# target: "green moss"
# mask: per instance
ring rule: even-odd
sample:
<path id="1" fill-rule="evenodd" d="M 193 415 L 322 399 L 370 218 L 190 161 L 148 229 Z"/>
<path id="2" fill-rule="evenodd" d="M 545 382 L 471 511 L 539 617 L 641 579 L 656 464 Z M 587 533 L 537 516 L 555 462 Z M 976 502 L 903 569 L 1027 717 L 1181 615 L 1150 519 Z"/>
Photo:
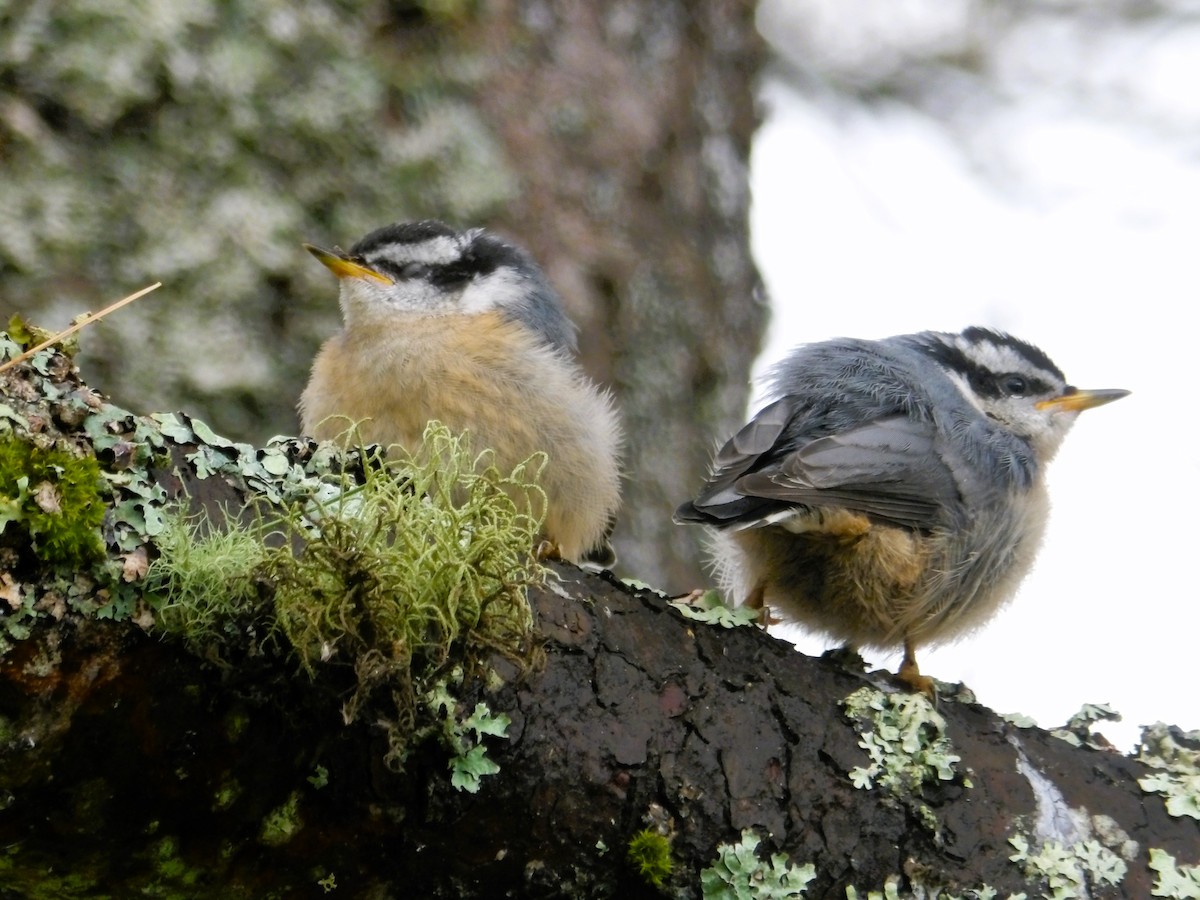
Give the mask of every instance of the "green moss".
<path id="1" fill-rule="evenodd" d="M 43 448 L 18 438 L 10 437 L 0 441 L 0 532 L 7 532 L 11 525 L 26 533 L 38 558 L 51 565 L 82 567 L 102 558 L 104 551 L 100 528 L 104 515 L 103 482 L 99 466 L 92 456 L 78 456 L 59 448 Z"/>
<path id="2" fill-rule="evenodd" d="M 242 787 L 238 781 L 231 776 L 227 776 L 214 793 L 212 805 L 212 809 L 216 811 L 229 809 L 242 793 Z"/>
<path id="3" fill-rule="evenodd" d="M 281 846 L 291 841 L 305 825 L 299 810 L 300 798 L 298 792 L 293 792 L 284 803 L 267 814 L 262 823 L 259 835 L 260 842 L 273 847 Z"/>
<path id="4" fill-rule="evenodd" d="M 633 836 L 629 842 L 627 852 L 627 858 L 642 878 L 654 887 L 660 887 L 673 870 L 670 841 L 653 829 L 644 829 Z"/>

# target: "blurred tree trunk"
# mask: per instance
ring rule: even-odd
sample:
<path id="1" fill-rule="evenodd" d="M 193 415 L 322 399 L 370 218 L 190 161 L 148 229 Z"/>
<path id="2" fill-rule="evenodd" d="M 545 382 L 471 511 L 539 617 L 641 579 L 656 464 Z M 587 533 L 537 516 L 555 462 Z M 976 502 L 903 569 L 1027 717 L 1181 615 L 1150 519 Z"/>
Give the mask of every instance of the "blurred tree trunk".
<path id="1" fill-rule="evenodd" d="M 519 170 L 519 189 L 498 216 L 497 225 L 526 242 L 559 288 L 581 330 L 581 348 L 586 368 L 615 390 L 628 433 L 625 506 L 616 541 L 622 570 L 651 583 L 692 587 L 699 574 L 696 532 L 672 525 L 670 512 L 697 488 L 713 446 L 744 413 L 750 374 L 768 315 L 750 252 L 748 167 L 751 139 L 758 122 L 754 93 L 765 54 L 750 0 L 674 0 L 618 4 L 512 2 L 492 5 L 461 39 L 504 63 L 479 85 L 478 102 Z"/>

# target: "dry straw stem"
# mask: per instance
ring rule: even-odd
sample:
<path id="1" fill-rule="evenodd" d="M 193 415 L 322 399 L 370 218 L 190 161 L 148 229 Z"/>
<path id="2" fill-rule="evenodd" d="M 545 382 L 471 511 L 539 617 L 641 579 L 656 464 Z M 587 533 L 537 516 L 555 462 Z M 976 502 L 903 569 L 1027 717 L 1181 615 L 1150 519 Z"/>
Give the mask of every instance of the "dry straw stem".
<path id="1" fill-rule="evenodd" d="M 79 321 L 37 345 L 25 351 L 16 357 L 0 365 L 0 373 L 28 359 L 45 348 L 61 341 L 70 336 L 84 327 L 91 324 L 122 307 L 137 300 L 161 286 L 162 282 L 156 282 L 113 303 L 99 312 L 92 315 L 87 315 Z"/>

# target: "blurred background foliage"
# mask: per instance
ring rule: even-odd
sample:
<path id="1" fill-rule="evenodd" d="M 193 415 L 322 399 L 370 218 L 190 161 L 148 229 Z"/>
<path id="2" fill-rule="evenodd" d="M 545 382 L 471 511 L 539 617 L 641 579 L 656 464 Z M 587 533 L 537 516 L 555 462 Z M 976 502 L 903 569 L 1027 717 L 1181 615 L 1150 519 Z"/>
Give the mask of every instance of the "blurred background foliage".
<path id="1" fill-rule="evenodd" d="M 318 344 L 339 327 L 335 284 L 300 248 L 301 241 L 347 246 L 370 229 L 394 221 L 434 216 L 460 226 L 487 225 L 526 245 L 543 264 L 580 326 L 583 362 L 616 393 L 629 427 L 627 509 L 616 542 L 629 571 L 658 583 L 698 579 L 696 536 L 670 524 L 670 511 L 697 484 L 713 440 L 740 416 L 766 316 L 749 252 L 747 167 L 762 49 L 750 2 L 507 2 L 500 0 L 251 2 L 247 0 L 0 0 L 0 293 L 8 310 L 54 328 L 156 280 L 163 288 L 84 333 L 81 363 L 88 382 L 136 412 L 185 409 L 234 439 L 256 442 L 296 430 L 295 404 Z"/>

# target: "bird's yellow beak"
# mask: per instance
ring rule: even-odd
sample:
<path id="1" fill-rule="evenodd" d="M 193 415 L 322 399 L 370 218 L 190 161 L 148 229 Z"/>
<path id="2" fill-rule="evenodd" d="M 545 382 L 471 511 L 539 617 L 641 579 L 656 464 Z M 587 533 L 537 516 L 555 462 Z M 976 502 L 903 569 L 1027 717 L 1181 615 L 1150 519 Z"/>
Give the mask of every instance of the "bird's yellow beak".
<path id="1" fill-rule="evenodd" d="M 1055 411 L 1071 411 L 1076 412 L 1106 404 L 1128 395 L 1130 391 L 1122 389 L 1111 389 L 1089 390 L 1068 389 L 1068 392 L 1061 396 L 1041 401 L 1035 404 L 1038 409 L 1047 409 Z"/>
<path id="2" fill-rule="evenodd" d="M 302 246 L 339 278 L 365 278 L 374 279 L 385 284 L 393 284 L 392 279 L 371 268 L 351 260 L 347 255 L 340 251 L 330 251 L 304 242 Z"/>

